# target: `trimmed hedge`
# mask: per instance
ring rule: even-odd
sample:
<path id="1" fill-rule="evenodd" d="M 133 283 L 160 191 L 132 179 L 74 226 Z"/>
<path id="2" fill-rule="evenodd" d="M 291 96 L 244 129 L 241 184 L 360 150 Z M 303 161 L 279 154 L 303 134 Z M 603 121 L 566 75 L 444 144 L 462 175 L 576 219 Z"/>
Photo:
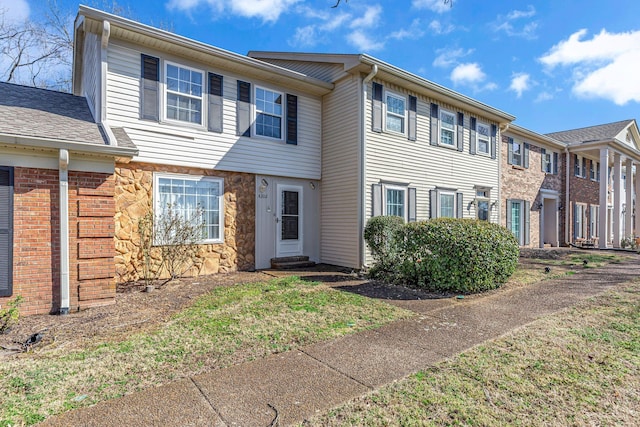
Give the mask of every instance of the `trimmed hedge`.
<path id="1" fill-rule="evenodd" d="M 402 231 L 405 224 L 403 218 L 396 216 L 377 216 L 371 218 L 367 223 L 364 232 L 364 237 L 370 249 L 375 262 L 369 272 L 370 277 L 393 281 L 397 271 L 397 266 L 402 263 Z"/>
<path id="2" fill-rule="evenodd" d="M 510 231 L 501 226 L 483 221 L 464 219 L 440 218 L 432 220 L 407 224 L 401 227 L 387 230 L 386 234 L 392 233 L 391 241 L 397 249 L 393 260 L 383 260 L 384 269 L 377 269 L 378 259 L 373 269 L 378 274 L 378 278 L 424 288 L 433 291 L 464 293 L 475 293 L 497 288 L 511 276 L 516 269 L 519 253 L 518 242 Z"/>

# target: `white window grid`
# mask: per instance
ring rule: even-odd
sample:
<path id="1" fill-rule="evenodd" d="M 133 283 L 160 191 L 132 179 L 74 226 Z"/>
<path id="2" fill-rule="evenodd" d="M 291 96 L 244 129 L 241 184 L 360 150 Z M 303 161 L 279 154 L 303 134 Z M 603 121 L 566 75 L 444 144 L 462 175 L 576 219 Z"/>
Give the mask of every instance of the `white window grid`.
<path id="1" fill-rule="evenodd" d="M 260 87 L 256 87 L 255 92 L 255 134 L 263 137 L 281 140 L 283 136 L 283 113 L 284 93 Z"/>
<path id="2" fill-rule="evenodd" d="M 490 129 L 489 125 L 482 123 L 477 123 L 476 140 L 476 152 L 484 154 L 489 154 L 490 148 Z"/>
<path id="3" fill-rule="evenodd" d="M 406 98 L 390 92 L 386 92 L 386 113 L 385 128 L 389 131 L 403 134 L 405 133 L 406 111 Z"/>
<path id="4" fill-rule="evenodd" d="M 441 109 L 440 112 L 440 144 L 456 147 L 456 118 L 455 114 L 447 110 Z"/>
<path id="5" fill-rule="evenodd" d="M 170 62 L 165 62 L 165 117 L 167 120 L 202 125 L 203 112 L 204 82 L 204 72 L 200 70 Z"/>

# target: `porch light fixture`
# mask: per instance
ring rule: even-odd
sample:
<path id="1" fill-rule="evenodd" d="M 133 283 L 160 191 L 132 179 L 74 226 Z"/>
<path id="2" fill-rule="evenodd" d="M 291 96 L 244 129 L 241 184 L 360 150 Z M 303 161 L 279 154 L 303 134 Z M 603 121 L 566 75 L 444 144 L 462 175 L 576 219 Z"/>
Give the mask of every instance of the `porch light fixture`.
<path id="1" fill-rule="evenodd" d="M 259 191 L 262 193 L 264 193 L 269 185 L 269 184 L 263 177 L 261 180 L 261 184 L 259 188 Z"/>
<path id="2" fill-rule="evenodd" d="M 309 183 L 309 187 L 313 190 L 315 190 L 316 186 L 315 183 L 314 183 L 310 181 Z"/>

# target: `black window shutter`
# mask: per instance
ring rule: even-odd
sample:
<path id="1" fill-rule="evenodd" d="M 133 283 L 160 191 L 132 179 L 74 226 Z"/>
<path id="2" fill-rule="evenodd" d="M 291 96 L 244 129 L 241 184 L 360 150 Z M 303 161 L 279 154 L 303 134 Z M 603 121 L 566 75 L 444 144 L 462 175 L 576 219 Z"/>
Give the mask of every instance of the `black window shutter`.
<path id="1" fill-rule="evenodd" d="M 372 216 L 379 216 L 383 215 L 382 202 L 382 196 L 383 186 L 380 184 L 372 184 Z"/>
<path id="2" fill-rule="evenodd" d="M 529 151 L 530 147 L 528 143 L 524 143 L 523 146 L 523 167 L 525 168 L 529 168 Z"/>
<path id="3" fill-rule="evenodd" d="M 456 195 L 456 217 L 459 218 L 463 218 L 464 207 L 463 200 L 463 193 L 461 192 L 457 192 Z"/>
<path id="4" fill-rule="evenodd" d="M 463 151 L 464 143 L 464 115 L 462 112 L 458 112 L 457 117 L 457 145 L 458 151 Z"/>
<path id="5" fill-rule="evenodd" d="M 251 137 L 251 111 L 250 107 L 251 101 L 251 85 L 250 83 L 237 80 L 237 92 L 236 115 L 236 122 L 237 128 L 235 133 L 239 136 Z"/>
<path id="6" fill-rule="evenodd" d="M 223 132 L 223 76 L 212 73 L 208 73 L 209 87 L 209 97 L 208 120 L 208 130 L 219 133 Z"/>
<path id="7" fill-rule="evenodd" d="M 469 153 L 475 155 L 476 153 L 476 143 L 477 145 L 476 137 L 476 133 L 477 119 L 474 117 L 470 117 L 470 136 Z"/>
<path id="8" fill-rule="evenodd" d="M 416 207 L 417 201 L 417 192 L 416 188 L 409 187 L 408 192 L 408 222 L 415 222 L 417 219 L 417 211 Z"/>
<path id="9" fill-rule="evenodd" d="M 431 103 L 430 110 L 430 145 L 438 145 L 439 138 L 438 135 L 438 109 L 439 109 L 437 104 Z"/>
<path id="10" fill-rule="evenodd" d="M 553 174 L 558 174 L 558 163 L 559 157 L 557 152 L 554 152 L 553 155 Z"/>
<path id="11" fill-rule="evenodd" d="M 409 110 L 408 127 L 408 139 L 412 141 L 416 141 L 417 137 L 417 97 L 409 95 L 409 105 L 408 112 Z"/>
<path id="12" fill-rule="evenodd" d="M 382 85 L 373 81 L 372 86 L 372 130 L 375 132 L 382 132 L 382 111 L 383 89 L 383 85 Z"/>
<path id="13" fill-rule="evenodd" d="M 514 141 L 513 138 L 509 137 L 508 138 L 508 164 L 512 164 L 514 163 L 513 158 L 513 145 Z"/>
<path id="14" fill-rule="evenodd" d="M 524 225 L 524 229 L 523 244 L 525 245 L 529 245 L 530 241 L 530 202 L 528 201 L 524 201 L 524 217 L 525 221 Z"/>
<path id="15" fill-rule="evenodd" d="M 0 167 L 0 297 L 12 296 L 12 281 L 13 275 L 12 268 L 13 246 L 13 195 L 14 191 L 13 184 L 13 169 L 8 167 Z"/>
<path id="16" fill-rule="evenodd" d="M 291 94 L 286 94 L 287 109 L 286 113 L 287 119 L 287 130 L 286 143 L 288 144 L 297 145 L 298 141 L 298 128 L 297 119 L 298 97 Z"/>
<path id="17" fill-rule="evenodd" d="M 159 58 L 141 54 L 141 101 L 140 116 L 142 119 L 159 121 L 159 78 L 160 74 L 159 65 Z"/>
<path id="18" fill-rule="evenodd" d="M 430 201 L 430 218 L 437 218 L 437 209 L 438 203 L 437 198 L 438 194 L 437 190 L 431 190 L 429 191 Z"/>
<path id="19" fill-rule="evenodd" d="M 491 126 L 491 135 L 490 139 L 491 151 L 491 157 L 492 159 L 496 159 L 496 151 L 497 147 L 496 146 L 497 131 L 497 127 L 494 123 Z"/>

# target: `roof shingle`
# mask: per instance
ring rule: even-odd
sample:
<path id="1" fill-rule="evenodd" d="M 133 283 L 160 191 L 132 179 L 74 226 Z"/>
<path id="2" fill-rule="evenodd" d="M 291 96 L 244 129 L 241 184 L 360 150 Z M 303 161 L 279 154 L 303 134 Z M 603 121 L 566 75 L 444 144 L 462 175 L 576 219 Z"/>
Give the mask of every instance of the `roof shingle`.
<path id="1" fill-rule="evenodd" d="M 546 136 L 571 144 L 595 141 L 613 140 L 623 129 L 634 121 L 630 119 L 612 123 L 576 129 L 545 134 Z"/>

